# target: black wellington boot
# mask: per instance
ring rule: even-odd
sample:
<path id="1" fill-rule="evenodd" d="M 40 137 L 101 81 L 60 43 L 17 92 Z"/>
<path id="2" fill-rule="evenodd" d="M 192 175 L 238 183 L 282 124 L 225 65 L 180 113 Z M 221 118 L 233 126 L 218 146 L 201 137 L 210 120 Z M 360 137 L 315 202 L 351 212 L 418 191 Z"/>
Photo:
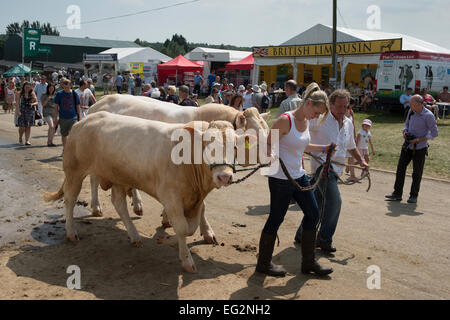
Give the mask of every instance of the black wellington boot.
<path id="1" fill-rule="evenodd" d="M 324 276 L 329 274 L 333 272 L 333 268 L 325 268 L 320 265 L 315 259 L 316 232 L 313 230 L 307 230 L 303 229 L 302 236 L 301 246 L 302 250 L 302 264 L 301 269 L 302 273 L 307 274 L 312 272 L 320 276 Z"/>
<path id="2" fill-rule="evenodd" d="M 276 237 L 276 235 L 272 235 L 262 232 L 259 245 L 259 253 L 258 260 L 256 268 L 256 271 L 262 273 L 275 277 L 284 277 L 286 274 L 286 270 L 280 266 L 276 265 L 272 263 L 272 258 Z"/>

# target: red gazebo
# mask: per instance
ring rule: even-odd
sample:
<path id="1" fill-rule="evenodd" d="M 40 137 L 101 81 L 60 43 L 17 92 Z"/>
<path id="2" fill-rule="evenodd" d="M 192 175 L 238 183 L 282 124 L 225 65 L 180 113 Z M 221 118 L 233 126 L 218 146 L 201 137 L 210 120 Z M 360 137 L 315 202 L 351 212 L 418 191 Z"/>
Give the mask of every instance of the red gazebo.
<path id="1" fill-rule="evenodd" d="M 198 71 L 203 72 L 203 67 L 196 63 L 189 60 L 181 55 L 168 62 L 157 66 L 158 74 L 158 79 L 159 85 L 163 85 L 168 77 L 171 75 L 175 75 L 176 79 L 176 83 L 178 78 L 178 74 L 182 74 L 185 72 L 194 72 Z"/>
<path id="2" fill-rule="evenodd" d="M 237 70 L 252 70 L 254 67 L 254 59 L 253 54 L 250 54 L 249 56 L 239 61 L 228 63 L 226 66 L 226 71 Z"/>
<path id="3" fill-rule="evenodd" d="M 253 54 L 250 54 L 250 55 L 243 59 L 239 61 L 228 63 L 226 66 L 225 71 L 235 71 L 235 84 L 237 87 L 238 83 L 238 71 L 241 70 L 253 70 L 254 68 L 254 59 Z"/>

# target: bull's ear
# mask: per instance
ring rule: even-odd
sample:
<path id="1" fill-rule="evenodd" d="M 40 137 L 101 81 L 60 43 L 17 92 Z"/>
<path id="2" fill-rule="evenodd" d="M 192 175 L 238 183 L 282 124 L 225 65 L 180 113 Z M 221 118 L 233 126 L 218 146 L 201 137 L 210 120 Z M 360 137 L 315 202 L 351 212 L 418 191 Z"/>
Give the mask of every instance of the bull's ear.
<path id="1" fill-rule="evenodd" d="M 236 129 L 245 129 L 247 120 L 246 119 L 245 115 L 241 112 L 238 116 L 236 120 Z"/>
<path id="2" fill-rule="evenodd" d="M 266 121 L 269 119 L 270 115 L 270 113 L 264 113 L 260 115 L 262 116 L 261 117 Z"/>

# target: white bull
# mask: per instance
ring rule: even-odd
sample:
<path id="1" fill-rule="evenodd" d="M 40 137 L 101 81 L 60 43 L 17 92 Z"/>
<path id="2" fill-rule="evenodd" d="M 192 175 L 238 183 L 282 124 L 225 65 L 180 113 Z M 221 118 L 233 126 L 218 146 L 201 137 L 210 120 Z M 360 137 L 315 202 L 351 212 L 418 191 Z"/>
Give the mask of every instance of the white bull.
<path id="1" fill-rule="evenodd" d="M 269 114 L 260 114 L 256 108 L 249 108 L 242 113 L 229 106 L 214 104 L 209 104 L 199 108 L 195 107 L 186 107 L 173 104 L 150 98 L 116 94 L 107 96 L 102 99 L 90 108 L 89 114 L 93 114 L 100 111 L 106 111 L 111 113 L 136 117 L 151 120 L 155 120 L 170 123 L 187 123 L 193 121 L 205 121 L 209 122 L 219 120 L 227 121 L 233 124 L 234 128 L 246 130 L 253 129 L 258 133 L 261 129 L 267 136 L 269 128 L 266 122 Z M 91 175 L 91 206 L 93 215 L 98 217 L 102 216 L 102 211 L 98 197 L 98 189 L 99 183 L 95 175 Z M 204 238 L 207 243 L 217 243 L 214 234 L 204 214 L 201 220 L 201 232 Z M 133 204 L 133 211 L 139 216 L 143 215 L 142 199 L 138 191 L 134 189 L 132 190 Z M 170 226 L 164 210 L 162 224 L 166 227 Z"/>
<path id="2" fill-rule="evenodd" d="M 66 213 L 66 228 L 67 238 L 72 241 L 79 240 L 74 224 L 73 209 L 85 177 L 90 174 L 97 175 L 104 189 L 112 188 L 112 203 L 123 221 L 133 245 L 141 248 L 142 242 L 136 229 L 129 216 L 126 201 L 126 194 L 133 188 L 142 190 L 160 202 L 164 207 L 177 237 L 164 237 L 158 242 L 172 245 L 178 243 L 180 260 L 185 271 L 195 272 L 196 268 L 186 243 L 186 237 L 192 235 L 198 227 L 205 209 L 204 200 L 213 189 L 229 185 L 233 177 L 233 170 L 227 163 L 227 155 L 225 150 L 220 160 L 201 159 L 201 164 L 185 164 L 176 165 L 172 160 L 172 151 L 177 142 L 171 142 L 171 136 L 175 130 L 185 129 L 190 137 L 202 137 L 206 129 L 214 125 L 207 122 L 192 122 L 188 124 L 171 124 L 112 114 L 107 112 L 99 112 L 88 117 L 74 126 L 68 138 L 63 159 L 65 179 L 61 189 L 54 193 L 48 193 L 43 197 L 47 201 L 55 201 L 64 197 Z M 234 147 L 239 140 L 229 123 L 231 130 Z M 210 143 L 202 142 L 202 153 Z M 218 133 L 225 136 L 223 129 Z"/>

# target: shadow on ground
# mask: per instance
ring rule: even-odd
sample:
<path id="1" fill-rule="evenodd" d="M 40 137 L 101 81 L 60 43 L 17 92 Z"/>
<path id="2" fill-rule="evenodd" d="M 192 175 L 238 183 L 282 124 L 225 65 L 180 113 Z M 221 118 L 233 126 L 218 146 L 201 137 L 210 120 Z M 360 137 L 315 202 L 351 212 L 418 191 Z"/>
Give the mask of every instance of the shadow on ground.
<path id="1" fill-rule="evenodd" d="M 141 236 L 145 247 L 139 250 L 131 246 L 127 237 L 127 232 L 117 227 L 121 219 L 97 219 L 90 217 L 83 217 L 76 220 L 76 225 L 81 241 L 74 244 L 62 239 L 59 245 L 42 248 L 28 246 L 23 248 L 24 251 L 10 258 L 6 266 L 21 277 L 26 277 L 41 281 L 47 284 L 66 288 L 66 283 L 69 276 L 66 272 L 67 268 L 72 265 L 80 266 L 81 272 L 81 291 L 91 293 L 98 299 L 178 299 L 178 287 L 184 286 L 201 279 L 215 279 L 228 274 L 236 274 L 244 268 L 242 264 L 232 264 L 216 261 L 210 258 L 205 260 L 193 252 L 192 255 L 198 270 L 198 274 L 186 274 L 181 268 L 178 256 L 178 248 L 158 245 L 159 230 L 155 230 L 155 235 Z M 41 242 L 42 232 L 36 232 L 32 235 Z M 48 227 L 41 225 L 38 230 L 46 233 Z M 191 247 L 205 244 L 200 242 L 188 245 Z M 59 238 L 61 234 L 55 234 Z"/>

